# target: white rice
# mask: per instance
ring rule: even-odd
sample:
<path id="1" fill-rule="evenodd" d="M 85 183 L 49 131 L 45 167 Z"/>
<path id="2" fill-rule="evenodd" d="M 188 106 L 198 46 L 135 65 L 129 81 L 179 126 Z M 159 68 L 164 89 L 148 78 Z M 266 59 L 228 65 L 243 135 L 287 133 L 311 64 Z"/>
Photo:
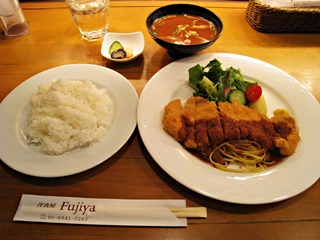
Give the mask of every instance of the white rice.
<path id="1" fill-rule="evenodd" d="M 30 99 L 31 105 L 31 113 L 28 124 L 27 131 L 27 138 L 29 143 L 39 145 L 41 150 L 51 155 L 60 154 L 78 148 L 90 145 L 101 139 L 106 133 L 111 123 L 110 114 L 112 104 L 106 93 L 106 89 L 97 89 L 95 85 L 88 81 L 84 81 L 72 80 L 68 81 L 64 80 L 53 80 L 50 82 L 39 86 L 37 92 L 32 95 Z"/>

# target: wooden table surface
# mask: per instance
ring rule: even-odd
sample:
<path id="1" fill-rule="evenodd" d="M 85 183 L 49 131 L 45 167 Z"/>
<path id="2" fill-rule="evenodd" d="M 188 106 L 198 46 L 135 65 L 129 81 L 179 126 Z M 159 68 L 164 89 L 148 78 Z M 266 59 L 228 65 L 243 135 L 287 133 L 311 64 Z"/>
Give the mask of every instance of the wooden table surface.
<path id="1" fill-rule="evenodd" d="M 28 176 L 15 171 L 0 161 L 0 239 L 149 239 L 320 239 L 320 181 L 300 194 L 287 200 L 275 203 L 256 205 L 241 205 L 224 202 L 205 197 L 186 188 L 164 172 L 148 153 L 136 129 L 129 141 L 112 157 L 97 167 L 72 176 L 46 179 Z M 145 20 L 148 14 L 156 8 L 174 2 L 172 1 L 111 1 L 110 13 L 110 32 L 124 32 L 143 31 L 146 43 L 143 55 L 134 61 L 125 64 L 111 63 L 100 55 L 101 41 L 89 42 L 82 39 L 64 2 L 22 3 L 23 11 L 31 26 L 31 33 L 26 36 L 6 40 L 0 37 L 0 102 L 4 99 L 15 87 L 33 75 L 50 68 L 65 64 L 80 63 L 96 64 L 110 68 L 122 74 L 132 83 L 139 95 L 150 78 L 159 70 L 173 61 L 162 48 L 155 44 L 146 31 Z M 208 214 L 207 219 L 188 219 L 188 226 L 184 228 L 161 228 L 94 226 L 35 223 L 17 223 L 12 221 L 22 194 L 31 194 L 96 198 L 141 199 L 186 199 L 188 206 L 207 206 Z M 247 2 L 208 2 L 195 2 L 217 13 L 224 23 L 224 30 L 220 39 L 208 49 L 202 52 L 225 52 L 245 55 L 265 61 L 285 71 L 299 81 L 320 101 L 320 34 L 266 34 L 255 31 L 245 20 L 245 13 Z"/>

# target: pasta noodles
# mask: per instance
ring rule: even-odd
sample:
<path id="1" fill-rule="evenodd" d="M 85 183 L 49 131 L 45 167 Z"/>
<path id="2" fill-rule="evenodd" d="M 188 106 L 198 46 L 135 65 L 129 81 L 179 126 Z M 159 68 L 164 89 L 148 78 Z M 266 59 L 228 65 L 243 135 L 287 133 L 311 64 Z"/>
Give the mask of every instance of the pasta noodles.
<path id="1" fill-rule="evenodd" d="M 209 158 L 210 162 L 217 168 L 221 170 L 232 172 L 256 172 L 264 170 L 268 165 L 272 165 L 275 161 L 270 161 L 270 156 L 268 150 L 264 148 L 258 143 L 254 141 L 248 140 L 235 140 L 231 141 L 227 141 L 223 143 L 218 146 L 210 153 Z M 233 163 L 239 166 L 238 168 L 230 167 Z"/>

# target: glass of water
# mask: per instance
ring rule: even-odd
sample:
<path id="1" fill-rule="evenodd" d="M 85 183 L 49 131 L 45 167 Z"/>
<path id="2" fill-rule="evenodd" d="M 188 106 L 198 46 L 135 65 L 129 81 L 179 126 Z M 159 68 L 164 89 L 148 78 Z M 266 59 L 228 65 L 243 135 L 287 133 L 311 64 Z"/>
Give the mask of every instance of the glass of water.
<path id="1" fill-rule="evenodd" d="M 1 17 L 4 33 L 4 37 L 7 38 L 11 38 L 15 37 L 29 34 L 29 26 L 28 22 L 25 18 L 18 0 L 0 0 L 0 19 Z"/>
<path id="2" fill-rule="evenodd" d="M 74 21 L 79 29 L 81 34 L 84 39 L 91 41 L 99 40 L 104 36 L 108 29 L 108 20 L 110 0 L 65 0 L 69 8 L 72 15 Z"/>

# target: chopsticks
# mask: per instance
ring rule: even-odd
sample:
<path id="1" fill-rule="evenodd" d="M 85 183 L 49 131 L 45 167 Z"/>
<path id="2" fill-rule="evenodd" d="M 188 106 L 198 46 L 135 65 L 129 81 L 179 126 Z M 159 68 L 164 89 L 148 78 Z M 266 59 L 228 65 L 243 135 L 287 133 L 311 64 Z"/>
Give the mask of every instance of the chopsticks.
<path id="1" fill-rule="evenodd" d="M 181 218 L 206 218 L 207 216 L 207 212 L 205 207 L 188 207 L 184 208 L 168 208 L 176 217 Z"/>

